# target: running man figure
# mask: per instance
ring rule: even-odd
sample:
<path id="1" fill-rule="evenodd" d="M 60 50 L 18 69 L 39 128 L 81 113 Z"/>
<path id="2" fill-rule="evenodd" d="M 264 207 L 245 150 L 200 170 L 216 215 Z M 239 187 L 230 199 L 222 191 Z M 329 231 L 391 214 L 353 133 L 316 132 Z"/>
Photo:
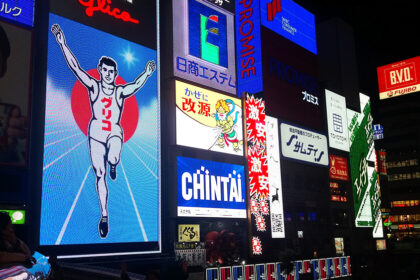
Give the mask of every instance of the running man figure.
<path id="1" fill-rule="evenodd" d="M 119 163 L 123 142 L 123 131 L 120 123 L 125 99 L 135 94 L 144 85 L 146 81 L 153 73 L 156 67 L 154 61 L 147 62 L 145 69 L 133 82 L 125 85 L 115 85 L 115 80 L 118 73 L 117 68 L 117 64 L 112 58 L 103 56 L 100 59 L 97 68 L 100 75 L 99 81 L 92 77 L 81 68 L 76 58 L 69 48 L 66 43 L 64 34 L 59 25 L 53 24 L 50 31 L 54 34 L 69 67 L 80 82 L 87 88 L 92 112 L 92 116 L 88 127 L 89 149 L 92 165 L 96 178 L 96 188 L 99 199 L 101 211 L 101 218 L 98 225 L 99 236 L 104 239 L 108 233 L 108 211 L 107 207 L 108 197 L 108 191 L 106 178 L 107 162 L 109 166 L 109 175 L 112 180 L 116 180 L 116 167 Z"/>

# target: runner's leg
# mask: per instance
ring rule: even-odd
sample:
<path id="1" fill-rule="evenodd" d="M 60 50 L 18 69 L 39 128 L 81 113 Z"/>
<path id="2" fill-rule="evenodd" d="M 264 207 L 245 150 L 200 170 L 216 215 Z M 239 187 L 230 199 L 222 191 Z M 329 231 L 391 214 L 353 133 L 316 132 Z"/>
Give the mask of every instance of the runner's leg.
<path id="1" fill-rule="evenodd" d="M 108 152 L 107 156 L 107 160 L 110 166 L 110 178 L 113 180 L 117 179 L 116 178 L 116 165 L 119 163 L 121 154 L 122 146 L 122 139 L 116 136 L 112 136 L 114 137 L 109 138 L 107 142 L 107 148 Z"/>
<path id="2" fill-rule="evenodd" d="M 106 149 L 104 144 L 93 139 L 89 137 L 89 143 L 90 153 L 92 164 L 93 169 L 95 173 L 96 179 L 96 187 L 100 203 L 101 211 L 101 216 L 108 216 L 107 204 L 108 200 L 108 190 L 106 180 L 106 163 L 105 159 L 106 153 Z"/>

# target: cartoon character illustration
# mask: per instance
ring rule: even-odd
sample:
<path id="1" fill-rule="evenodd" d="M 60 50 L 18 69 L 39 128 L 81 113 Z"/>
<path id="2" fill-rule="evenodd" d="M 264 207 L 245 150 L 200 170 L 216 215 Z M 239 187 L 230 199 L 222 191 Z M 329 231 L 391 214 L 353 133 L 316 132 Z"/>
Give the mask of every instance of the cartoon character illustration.
<path id="1" fill-rule="evenodd" d="M 243 141 L 237 139 L 237 134 L 235 130 L 235 126 L 237 122 L 239 112 L 235 111 L 235 105 L 233 101 L 229 99 L 225 100 L 221 99 L 216 102 L 216 113 L 211 115 L 216 119 L 216 125 L 221 131 L 217 139 L 217 145 L 222 148 L 230 145 L 228 144 L 232 142 L 234 151 L 239 151 L 241 145 L 242 145 Z M 235 112 L 234 119 L 231 115 Z"/>
<path id="2" fill-rule="evenodd" d="M 116 168 L 120 161 L 121 154 L 123 143 L 123 130 L 120 123 L 125 100 L 141 89 L 148 79 L 154 72 L 156 67 L 154 61 L 147 62 L 144 70 L 133 82 L 122 85 L 116 85 L 115 82 L 118 72 L 117 64 L 115 60 L 110 57 L 102 56 L 99 60 L 97 68 L 101 78 L 98 81 L 81 68 L 78 61 L 67 45 L 64 34 L 58 24 L 51 25 L 51 31 L 55 36 L 68 66 L 76 77 L 86 88 L 88 92 L 92 114 L 88 128 L 89 149 L 92 167 L 96 177 L 96 188 L 99 199 L 101 212 L 101 217 L 97 227 L 101 238 L 105 238 L 108 234 L 109 229 L 108 226 L 109 217 L 108 208 L 108 190 L 106 177 L 107 171 L 107 165 L 109 165 L 109 175 L 112 180 L 116 180 Z"/>

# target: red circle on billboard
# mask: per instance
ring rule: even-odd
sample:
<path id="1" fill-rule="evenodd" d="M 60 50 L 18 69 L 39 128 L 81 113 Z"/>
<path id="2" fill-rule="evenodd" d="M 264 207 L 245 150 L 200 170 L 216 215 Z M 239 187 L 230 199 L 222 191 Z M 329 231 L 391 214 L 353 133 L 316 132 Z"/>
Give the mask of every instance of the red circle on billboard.
<path id="1" fill-rule="evenodd" d="M 86 135 L 88 130 L 89 123 L 92 117 L 91 107 L 88 92 L 85 86 L 77 79 L 73 87 L 71 97 L 71 105 L 74 118 L 81 131 Z M 134 95 L 124 100 L 123 110 L 120 123 L 124 134 L 124 142 L 127 142 L 133 135 L 137 127 L 139 117 L 139 113 L 137 101 Z M 90 75 L 90 76 L 98 80 L 101 78 L 96 68 L 86 72 Z M 118 75 L 114 83 L 117 85 L 123 85 L 127 83 Z"/>

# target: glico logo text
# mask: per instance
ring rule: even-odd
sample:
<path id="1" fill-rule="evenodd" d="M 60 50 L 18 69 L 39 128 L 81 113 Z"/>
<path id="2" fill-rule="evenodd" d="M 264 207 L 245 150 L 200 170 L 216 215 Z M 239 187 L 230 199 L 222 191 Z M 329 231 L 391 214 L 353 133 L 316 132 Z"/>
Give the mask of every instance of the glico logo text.
<path id="1" fill-rule="evenodd" d="M 196 173 L 183 172 L 181 176 L 182 198 L 187 201 L 192 199 L 197 200 L 225 201 L 226 202 L 244 202 L 242 191 L 242 184 L 241 175 L 234 170 L 226 176 L 221 176 L 211 175 L 209 171 L 202 166 L 201 169 L 197 169 Z"/>
<path id="2" fill-rule="evenodd" d="M 227 42 L 227 20 L 225 15 L 195 0 L 189 0 L 189 44 L 190 54 L 194 56 L 215 64 L 227 67 L 228 65 Z"/>

